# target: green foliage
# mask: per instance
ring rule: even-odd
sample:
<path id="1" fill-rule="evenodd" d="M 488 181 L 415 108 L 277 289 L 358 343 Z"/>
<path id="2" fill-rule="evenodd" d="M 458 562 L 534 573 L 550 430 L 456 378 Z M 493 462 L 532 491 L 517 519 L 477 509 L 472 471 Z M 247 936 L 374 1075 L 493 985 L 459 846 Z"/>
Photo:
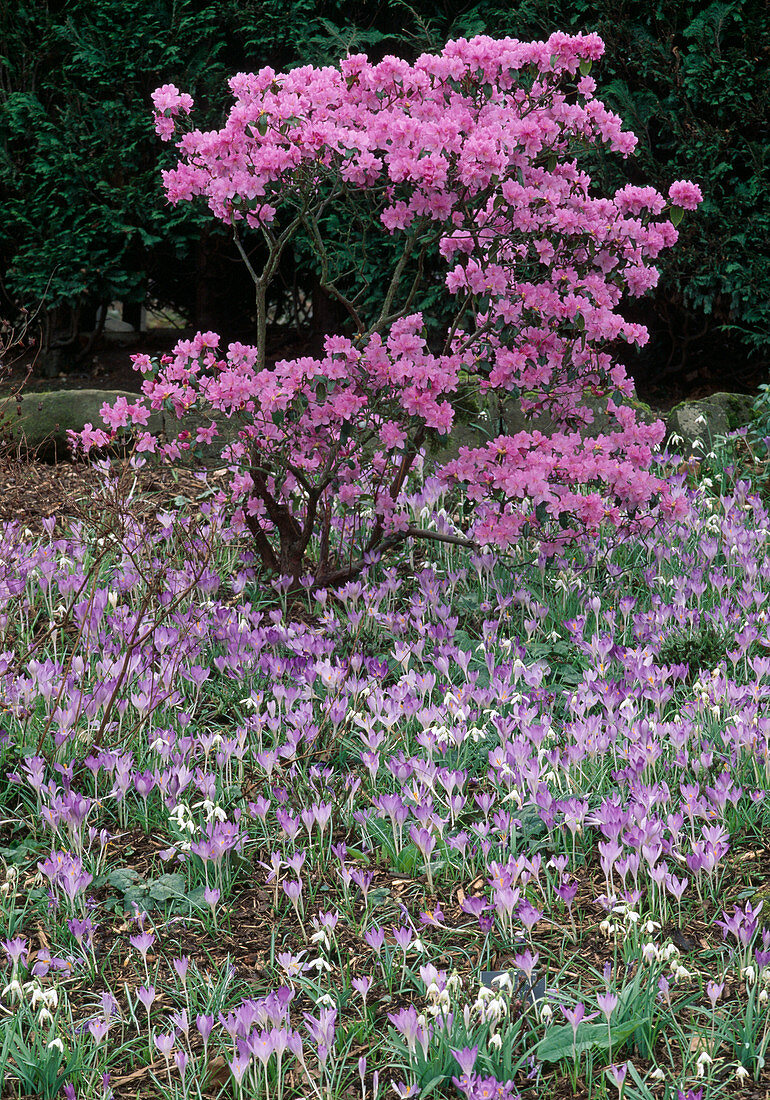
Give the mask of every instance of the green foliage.
<path id="1" fill-rule="evenodd" d="M 203 905 L 203 886 L 189 892 L 184 876 L 178 873 L 165 873 L 148 880 L 131 867 L 119 867 L 109 872 L 99 884 L 111 887 L 121 897 L 109 896 L 104 904 L 107 909 L 117 908 L 122 912 L 133 912 L 135 906 L 142 911 L 149 911 L 154 908 L 169 909 L 189 915 L 191 908 Z"/>
<path id="2" fill-rule="evenodd" d="M 61 305 L 77 308 L 89 300 L 143 301 L 152 264 L 152 252 L 162 238 L 171 239 L 180 257 L 190 252 L 201 214 L 169 219 L 158 178 L 159 153 L 150 115 L 150 94 L 157 83 L 183 76 L 193 88 L 213 79 L 207 93 L 220 83 L 223 69 L 216 65 L 223 37 L 214 17 L 215 5 L 154 3 L 75 0 L 61 9 L 24 1 L 0 15 L 3 45 L 0 60 L 0 249 L 5 259 L 3 279 L 7 293 L 29 303 L 45 298 L 48 310 Z"/>
<path id="3" fill-rule="evenodd" d="M 711 670 L 726 660 L 727 649 L 735 644 L 734 637 L 727 636 L 721 632 L 711 623 L 705 622 L 697 629 L 675 631 L 667 636 L 658 653 L 658 663 L 662 665 L 685 664 L 689 665 L 689 678 L 693 679 L 703 670 Z"/>
<path id="4" fill-rule="evenodd" d="M 750 427 L 750 435 L 762 443 L 765 454 L 768 448 L 764 441 L 770 437 L 770 385 L 763 384 L 758 387 L 758 392 L 753 405 L 754 420 Z"/>

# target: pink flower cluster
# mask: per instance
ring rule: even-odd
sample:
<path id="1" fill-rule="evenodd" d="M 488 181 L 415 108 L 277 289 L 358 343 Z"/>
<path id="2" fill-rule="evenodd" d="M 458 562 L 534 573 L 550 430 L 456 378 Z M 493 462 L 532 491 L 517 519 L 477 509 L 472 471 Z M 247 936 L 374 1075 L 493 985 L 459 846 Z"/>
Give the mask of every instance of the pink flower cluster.
<path id="1" fill-rule="evenodd" d="M 672 204 L 684 210 L 694 210 L 703 201 L 703 197 L 700 187 L 696 184 L 690 181 L 676 181 L 669 187 L 669 199 Z"/>
<path id="2" fill-rule="evenodd" d="M 174 118 L 181 112 L 189 114 L 193 106 L 193 100 L 189 94 L 182 93 L 172 84 L 166 84 L 155 90 L 152 95 L 155 112 L 154 116 L 156 131 L 164 141 L 171 140 L 174 134 Z"/>
<path id="3" fill-rule="evenodd" d="M 257 348 L 234 344 L 222 356 L 216 334 L 200 334 L 156 366 L 141 358 L 134 365 L 146 374 L 143 391 L 153 408 L 171 408 L 182 419 L 190 409 L 212 413 L 211 425 L 198 430 L 197 441 L 210 442 L 217 434 L 215 415 L 239 419 L 241 435 L 222 452 L 232 474 L 229 496 L 272 567 L 270 538 L 305 552 L 320 516 L 327 516 L 325 538 L 335 536 L 340 558 L 354 539 L 359 553 L 372 552 L 386 533 L 406 529 L 406 476 L 429 431 L 447 433 L 453 424 L 450 398 L 462 380 L 475 379 L 482 393 L 494 389 L 521 394 L 525 411 L 547 413 L 563 430 L 550 439 L 532 431 L 467 450 L 437 474 L 445 485 L 459 485 L 476 504 L 476 539 L 508 546 L 538 509 L 566 529 L 622 522 L 665 488 L 649 468 L 663 428 L 641 425 L 620 399 L 632 391 L 625 374 L 604 349 L 614 339 L 643 344 L 648 333 L 616 313 L 624 290 L 639 296 L 656 284 L 659 272 L 649 262 L 678 240 L 663 197 L 652 187 L 625 186 L 611 198 L 595 198 L 575 150 L 601 142 L 625 157 L 637 141 L 597 99 L 587 69 L 604 51 L 598 36 L 554 34 L 544 43 L 482 37 L 450 42 L 439 55 L 424 54 L 413 64 L 391 57 L 372 65 L 364 54 L 348 57 L 336 68 L 303 67 L 281 75 L 268 68 L 230 80 L 236 102 L 221 131 L 185 133 L 178 140 L 181 160 L 163 179 L 171 203 L 203 197 L 218 220 L 262 228 L 273 243 L 288 217 L 299 225 L 333 191 L 341 200 L 364 189 L 385 232 L 403 234 L 406 249 L 428 239 L 447 265 L 446 288 L 462 307 L 441 355 L 429 351 L 419 313 L 397 316 L 351 339 L 329 336 L 322 359 L 302 358 L 264 369 Z M 158 132 L 167 139 L 193 102 L 168 84 L 154 94 Z M 583 443 L 578 430 L 593 419 L 584 395 L 609 391 L 617 430 Z M 675 214 L 695 207 L 702 197 L 696 185 L 682 180 L 669 190 Z M 122 403 L 104 417 L 112 429 L 147 422 L 147 413 Z M 161 449 L 172 460 L 191 444 L 177 441 Z M 140 434 L 139 449 L 156 449 L 154 436 Z M 82 436 L 84 447 L 101 442 L 93 431 Z"/>

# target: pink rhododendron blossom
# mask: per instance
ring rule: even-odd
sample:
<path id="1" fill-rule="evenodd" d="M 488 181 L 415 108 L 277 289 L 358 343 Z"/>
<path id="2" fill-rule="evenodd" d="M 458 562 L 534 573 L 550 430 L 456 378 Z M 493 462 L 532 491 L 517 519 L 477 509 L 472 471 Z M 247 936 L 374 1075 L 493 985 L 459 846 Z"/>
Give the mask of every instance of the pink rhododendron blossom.
<path id="1" fill-rule="evenodd" d="M 703 200 L 702 191 L 698 185 L 690 181 L 676 181 L 669 188 L 668 196 L 671 203 L 685 210 L 694 210 Z"/>
<path id="2" fill-rule="evenodd" d="M 239 222 L 264 232 L 270 255 L 262 273 L 254 272 L 260 321 L 258 344 L 221 346 L 217 333 L 199 333 L 156 363 L 136 356 L 133 365 L 144 375 L 141 400 L 120 399 L 102 414 L 111 434 L 87 429 L 78 440 L 85 452 L 148 422 L 151 409 L 204 419 L 194 433 L 159 442 L 157 452 L 168 461 L 195 454 L 218 437 L 217 422 L 231 427 L 221 453 L 230 477 L 226 494 L 217 488 L 216 507 L 232 504 L 234 521 L 249 529 L 264 567 L 294 579 L 311 567 L 319 584 L 345 579 L 414 531 L 415 485 L 410 481 L 430 438 L 451 432 L 460 386 L 518 395 L 525 415 L 547 415 L 558 428 L 550 439 L 533 429 L 467 449 L 433 472 L 432 486 L 461 490 L 472 507 L 467 540 L 507 548 L 526 532 L 550 549 L 579 530 L 642 524 L 651 499 L 678 506 L 651 467 L 663 426 L 640 423 L 622 400 L 634 391 L 623 369 L 605 349 L 618 338 L 642 347 L 648 332 L 617 312 L 624 292 L 641 296 L 658 282 L 652 260 L 678 239 L 663 197 L 655 188 L 627 185 L 610 198 L 595 195 L 578 153 L 599 143 L 625 157 L 637 141 L 595 95 L 596 83 L 585 71 L 604 51 L 598 36 L 555 33 L 539 44 L 482 36 L 450 42 L 439 55 L 422 54 L 413 64 L 390 56 L 375 64 L 362 54 L 346 57 L 337 68 L 304 66 L 282 74 L 269 67 L 230 79 L 235 104 L 220 131 L 189 130 L 177 136 L 178 164 L 162 176 L 171 203 L 199 199 L 238 235 Z M 327 335 L 322 354 L 266 365 L 264 295 L 283 251 L 302 225 L 323 255 L 321 217 L 329 201 L 359 203 L 364 192 L 372 231 L 404 245 L 396 269 L 382 274 L 386 303 L 379 319 L 365 322 L 356 313 L 357 291 L 347 300 L 351 335 Z M 456 319 L 439 341 L 431 342 L 401 271 L 419 253 L 417 288 L 428 256 Z M 193 107 L 191 98 L 166 84 L 153 95 L 157 131 L 167 140 Z M 596 439 L 584 438 L 596 396 L 609 393 L 610 428 Z M 680 180 L 669 189 L 669 201 L 681 209 L 694 209 L 702 198 L 698 185 Z M 148 450 L 150 435 L 141 433 L 138 447 Z"/>

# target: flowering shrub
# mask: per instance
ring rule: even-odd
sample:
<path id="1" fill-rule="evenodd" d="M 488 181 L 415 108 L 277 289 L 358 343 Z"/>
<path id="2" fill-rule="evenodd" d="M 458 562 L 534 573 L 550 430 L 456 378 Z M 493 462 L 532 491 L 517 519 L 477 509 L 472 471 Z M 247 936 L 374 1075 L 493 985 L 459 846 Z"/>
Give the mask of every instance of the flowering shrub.
<path id="1" fill-rule="evenodd" d="M 337 69 L 306 66 L 281 75 L 268 68 L 231 78 L 235 104 L 221 132 L 187 132 L 177 140 L 182 159 L 163 179 L 171 203 L 203 197 L 218 220 L 260 231 L 269 253 L 261 273 L 249 266 L 256 287 L 258 343 L 220 349 L 216 334 L 199 334 L 157 363 L 135 356 L 148 403 L 183 418 L 193 410 L 208 417 L 194 438 L 161 443 L 146 430 L 138 434 L 138 451 L 158 451 L 169 461 L 218 437 L 222 418 L 236 419 L 239 436 L 221 451 L 232 478 L 215 503 L 233 505 L 235 522 L 249 528 L 264 566 L 297 582 L 309 569 L 321 585 L 355 576 L 371 556 L 414 536 L 447 537 L 446 532 L 415 529 L 408 518 L 408 476 L 430 432 L 447 435 L 453 424 L 452 397 L 464 383 L 519 395 L 525 412 L 547 412 L 560 429 L 551 439 L 529 430 L 470 449 L 436 471 L 435 490 L 458 486 L 476 507 L 469 539 L 508 548 L 526 529 L 551 548 L 578 530 L 626 524 L 666 486 L 649 469 L 664 426 L 641 424 L 622 402 L 632 385 L 604 348 L 618 338 L 643 345 L 647 330 L 624 321 L 616 311 L 624 290 L 639 296 L 656 284 L 657 271 L 649 262 L 678 239 L 673 222 L 702 199 L 697 185 L 679 180 L 666 201 L 654 188 L 626 186 L 611 198 L 595 198 L 576 158 L 579 148 L 602 142 L 626 157 L 637 141 L 597 99 L 589 70 L 604 48 L 597 35 L 556 35 L 535 44 L 484 37 L 450 42 L 439 56 L 424 54 L 412 65 L 390 56 L 373 66 L 364 55 L 348 56 Z M 285 248 L 300 231 L 314 244 L 322 269 L 322 286 L 346 307 L 352 334 L 327 337 L 324 356 L 265 365 L 266 293 Z M 359 202 L 363 192 L 372 219 L 404 242 L 378 317 L 366 324 L 357 309 L 357 293 L 331 264 L 323 220 L 332 202 Z M 457 306 L 442 347 L 429 347 L 421 315 L 414 307 L 429 257 L 446 263 L 445 287 Z M 122 403 L 102 413 L 110 432 L 88 428 L 78 439 L 84 449 L 107 443 L 124 428 L 147 425 L 147 405 Z M 154 93 L 157 132 L 170 141 L 193 106 L 191 98 L 167 84 Z M 607 392 L 613 431 L 586 442 L 579 429 L 593 419 L 585 397 Z"/>

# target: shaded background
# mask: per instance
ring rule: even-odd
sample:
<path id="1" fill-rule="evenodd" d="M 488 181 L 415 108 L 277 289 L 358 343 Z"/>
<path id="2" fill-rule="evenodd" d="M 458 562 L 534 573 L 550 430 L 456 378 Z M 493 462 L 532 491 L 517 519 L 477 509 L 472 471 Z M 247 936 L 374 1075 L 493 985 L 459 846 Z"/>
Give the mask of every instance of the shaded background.
<path id="1" fill-rule="evenodd" d="M 682 396 L 725 390 L 750 392 L 766 379 L 770 362 L 770 250 L 768 89 L 770 85 L 770 7 L 765 0 L 701 3 L 676 0 L 523 0 L 506 3 L 400 3 L 288 0 L 8 0 L 0 8 L 0 315 L 10 323 L 38 308 L 35 375 L 82 377 L 104 353 L 101 329 L 110 302 L 123 302 L 122 320 L 138 327 L 143 306 L 167 312 L 178 325 L 219 331 L 228 338 L 249 339 L 253 321 L 253 286 L 225 227 L 213 221 L 206 208 L 185 203 L 173 210 L 163 196 L 159 170 L 175 163 L 175 151 L 155 137 L 149 95 L 158 84 L 173 82 L 196 98 L 195 124 L 204 129 L 221 127 L 232 99 L 225 80 L 237 71 L 333 63 L 347 51 L 414 57 L 455 37 L 484 33 L 542 39 L 554 30 L 599 32 L 606 44 L 606 55 L 594 69 L 599 95 L 640 138 L 636 153 L 627 159 L 599 153 L 586 164 L 600 192 L 611 192 L 627 183 L 652 184 L 665 193 L 673 179 L 690 178 L 700 184 L 706 201 L 683 220 L 678 245 L 662 256 L 660 285 L 643 299 L 628 299 L 622 311 L 650 328 L 650 343 L 639 353 L 625 345 L 615 350 L 633 374 L 640 394 L 662 406 Z M 272 301 L 273 347 L 310 346 L 341 321 L 316 288 L 312 255 L 298 243 Z"/>

